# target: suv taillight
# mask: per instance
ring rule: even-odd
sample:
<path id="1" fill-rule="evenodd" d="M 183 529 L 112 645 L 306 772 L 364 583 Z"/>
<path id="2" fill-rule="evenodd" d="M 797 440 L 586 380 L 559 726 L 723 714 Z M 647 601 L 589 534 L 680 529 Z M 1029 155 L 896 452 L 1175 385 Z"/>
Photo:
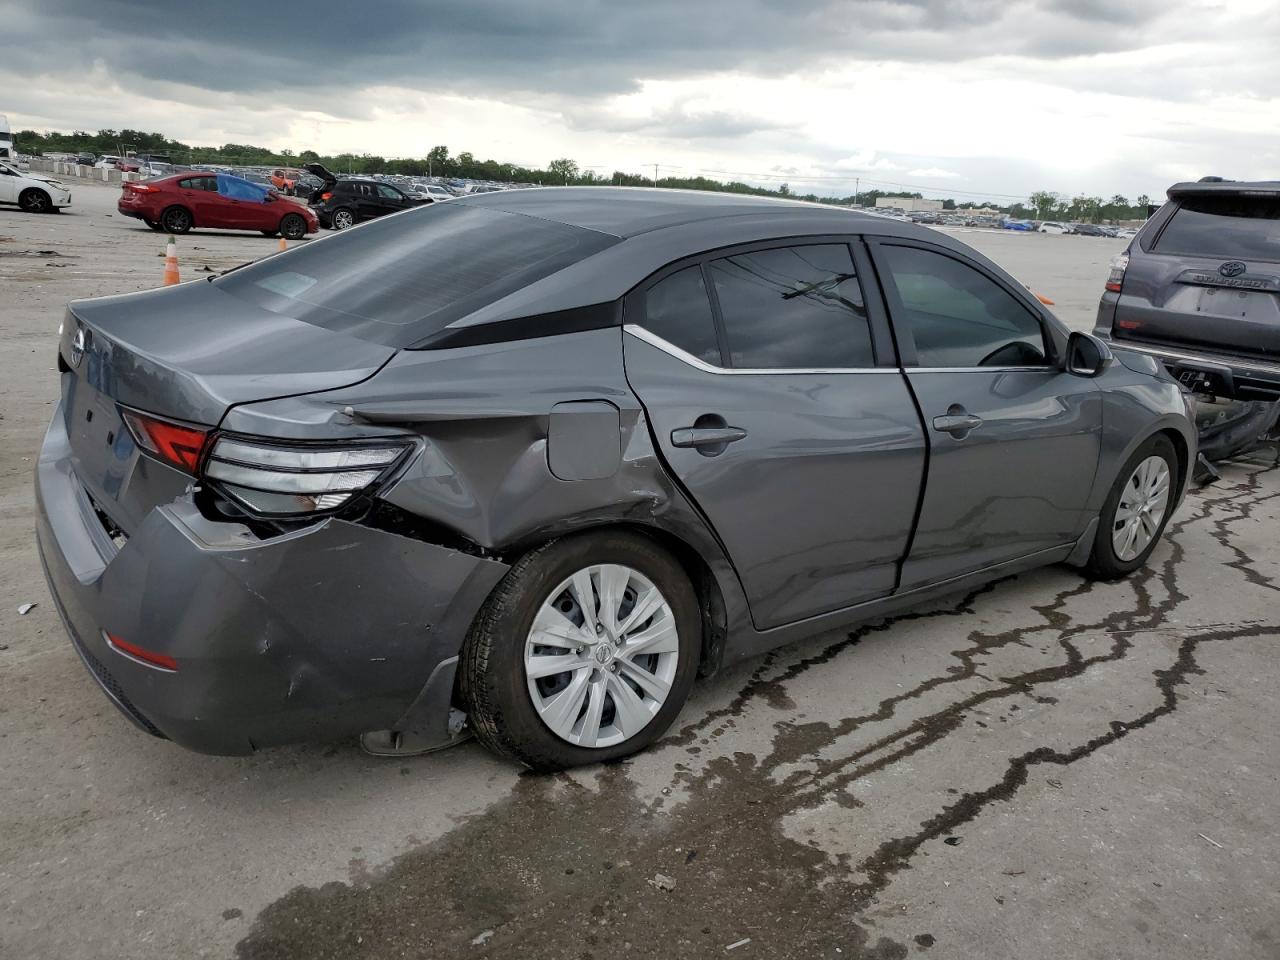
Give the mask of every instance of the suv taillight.
<path id="1" fill-rule="evenodd" d="M 1105 290 L 1120 294 L 1124 277 L 1129 261 L 1128 253 L 1123 253 L 1113 258 L 1109 276 L 1105 284 Z"/>
<path id="2" fill-rule="evenodd" d="M 333 196 L 333 192 L 327 192 L 327 191 L 321 194 L 321 200 L 326 201 L 330 200 Z"/>
<path id="3" fill-rule="evenodd" d="M 202 470 L 208 482 L 249 512 L 265 516 L 296 516 L 332 511 L 386 478 L 403 460 L 413 443 L 392 438 L 343 444 L 295 444 L 225 435 L 217 437 Z"/>

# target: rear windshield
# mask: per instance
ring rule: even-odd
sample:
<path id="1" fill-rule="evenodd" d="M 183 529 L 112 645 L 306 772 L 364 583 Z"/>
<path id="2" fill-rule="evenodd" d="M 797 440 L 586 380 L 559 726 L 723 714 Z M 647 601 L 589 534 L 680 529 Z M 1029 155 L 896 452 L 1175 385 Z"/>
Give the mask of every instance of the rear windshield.
<path id="1" fill-rule="evenodd" d="M 1280 200 L 1269 198 L 1224 196 L 1220 197 L 1185 197 L 1157 240 L 1155 248 L 1157 252 L 1230 259 L 1280 261 Z"/>
<path id="2" fill-rule="evenodd" d="M 390 216 L 231 272 L 213 281 L 221 290 L 271 311 L 338 332 L 396 348 L 409 347 L 480 308 L 619 242 L 610 235 L 541 219 L 459 203 L 441 204 Z"/>

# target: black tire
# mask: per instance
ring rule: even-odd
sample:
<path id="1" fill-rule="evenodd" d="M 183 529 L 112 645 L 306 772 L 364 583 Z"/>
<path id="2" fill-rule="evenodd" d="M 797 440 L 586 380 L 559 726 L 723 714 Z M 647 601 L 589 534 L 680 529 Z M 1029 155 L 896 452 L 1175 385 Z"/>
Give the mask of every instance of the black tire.
<path id="1" fill-rule="evenodd" d="M 645 536 L 615 531 L 583 533 L 551 542 L 521 557 L 495 589 L 477 615 L 465 643 L 459 667 L 460 694 L 476 736 L 488 749 L 540 771 L 553 771 L 586 764 L 613 761 L 638 752 L 660 737 L 683 707 L 695 678 L 701 643 L 701 621 L 697 597 L 683 569 L 667 551 Z M 648 578 L 672 607 L 678 638 L 677 666 L 667 699 L 644 728 L 630 738 L 605 748 L 582 747 L 562 739 L 546 726 L 533 706 L 525 675 L 524 649 L 535 615 L 554 587 L 581 569 L 597 563 L 623 563 Z"/>
<path id="2" fill-rule="evenodd" d="M 28 188 L 21 193 L 18 198 L 19 206 L 23 211 L 30 213 L 48 213 L 54 209 L 50 195 L 41 189 L 35 188 Z"/>
<path id="3" fill-rule="evenodd" d="M 1100 580 L 1114 580 L 1123 578 L 1144 565 L 1158 543 L 1173 511 L 1180 471 L 1178 456 L 1171 441 L 1165 435 L 1159 434 L 1152 437 L 1139 446 L 1121 468 L 1103 505 L 1091 555 L 1084 569 L 1087 576 Z M 1117 510 L 1125 487 L 1141 462 L 1152 456 L 1164 458 L 1169 471 L 1170 481 L 1167 506 L 1151 540 L 1136 556 L 1128 560 L 1122 560 L 1117 554 L 1113 541 Z"/>
<path id="4" fill-rule="evenodd" d="M 329 218 L 331 226 L 335 230 L 341 230 L 346 229 L 354 225 L 357 221 L 355 211 L 349 208 L 343 207 L 339 207 L 331 213 Z"/>
<path id="5" fill-rule="evenodd" d="M 299 240 L 306 236 L 307 226 L 305 219 L 299 214 L 290 213 L 286 215 L 281 219 L 278 232 L 288 240 Z"/>
<path id="6" fill-rule="evenodd" d="M 175 205 L 168 208 L 162 213 L 160 221 L 163 232 L 174 234 L 186 234 L 193 227 L 193 218 L 191 212 L 184 207 Z"/>

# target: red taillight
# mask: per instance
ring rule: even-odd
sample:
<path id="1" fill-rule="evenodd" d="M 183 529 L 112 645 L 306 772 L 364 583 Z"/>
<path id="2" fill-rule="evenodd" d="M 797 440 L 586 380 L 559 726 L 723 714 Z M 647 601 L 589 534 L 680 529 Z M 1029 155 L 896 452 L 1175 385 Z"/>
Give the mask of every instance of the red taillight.
<path id="1" fill-rule="evenodd" d="M 147 193 L 154 192 L 158 192 L 160 188 L 150 185 L 130 182 L 124 185 L 124 189 L 128 192 Z"/>
<path id="2" fill-rule="evenodd" d="M 321 194 L 321 198 L 323 201 L 327 201 L 331 199 L 333 195 L 332 192 L 325 192 Z"/>
<path id="3" fill-rule="evenodd" d="M 1127 330 L 1134 330 L 1140 328 L 1143 324 L 1139 321 L 1133 320 L 1116 320 L 1115 325 L 1120 328 Z"/>
<path id="4" fill-rule="evenodd" d="M 104 633 L 108 644 L 118 651 L 134 659 L 141 661 L 147 665 L 169 671 L 177 672 L 178 667 L 177 662 L 173 657 L 145 649 L 108 633 Z"/>
<path id="5" fill-rule="evenodd" d="M 161 419 L 131 410 L 122 410 L 122 416 L 139 447 L 161 460 L 194 476 L 209 434 L 206 430 Z"/>
<path id="6" fill-rule="evenodd" d="M 1111 263 L 1110 273 L 1105 284 L 1105 290 L 1109 292 L 1122 293 L 1122 284 L 1129 261 L 1128 253 L 1122 253 L 1114 258 Z"/>

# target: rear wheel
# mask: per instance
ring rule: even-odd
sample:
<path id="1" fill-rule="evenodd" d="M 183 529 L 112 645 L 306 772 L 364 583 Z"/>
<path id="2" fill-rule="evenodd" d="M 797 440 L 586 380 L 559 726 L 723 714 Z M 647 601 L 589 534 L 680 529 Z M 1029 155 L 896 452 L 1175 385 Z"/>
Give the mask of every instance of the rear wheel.
<path id="1" fill-rule="evenodd" d="M 1141 445 L 1127 460 L 1103 506 L 1093 550 L 1085 571 L 1093 578 L 1108 580 L 1123 577 L 1142 566 L 1155 548 L 1171 514 L 1179 466 L 1177 455 L 1170 439 L 1158 434 Z"/>
<path id="2" fill-rule="evenodd" d="M 641 750 L 663 733 L 681 709 L 692 685 L 697 664 L 701 622 L 696 597 L 684 571 L 671 556 L 646 537 L 604 531 L 565 538 L 534 551 L 518 561 L 481 609 L 465 645 L 460 668 L 462 694 L 475 735 L 489 748 L 543 771 L 621 758 Z"/>
<path id="3" fill-rule="evenodd" d="M 332 229 L 339 230 L 347 229 L 356 223 L 354 212 L 348 208 L 339 208 L 332 213 L 331 217 Z"/>
<path id="4" fill-rule="evenodd" d="M 30 188 L 19 194 L 19 205 L 22 210 L 31 213 L 43 213 L 50 212 L 53 208 L 51 198 L 48 193 L 37 188 Z"/>
<path id="5" fill-rule="evenodd" d="M 292 240 L 302 239 L 306 234 L 306 223 L 303 217 L 297 214 L 288 214 L 280 220 L 279 233 L 287 239 Z"/>
<path id="6" fill-rule="evenodd" d="M 185 207 L 173 206 L 165 210 L 161 217 L 160 222 L 164 232 L 175 234 L 186 234 L 193 225 L 193 219 L 191 213 Z"/>

